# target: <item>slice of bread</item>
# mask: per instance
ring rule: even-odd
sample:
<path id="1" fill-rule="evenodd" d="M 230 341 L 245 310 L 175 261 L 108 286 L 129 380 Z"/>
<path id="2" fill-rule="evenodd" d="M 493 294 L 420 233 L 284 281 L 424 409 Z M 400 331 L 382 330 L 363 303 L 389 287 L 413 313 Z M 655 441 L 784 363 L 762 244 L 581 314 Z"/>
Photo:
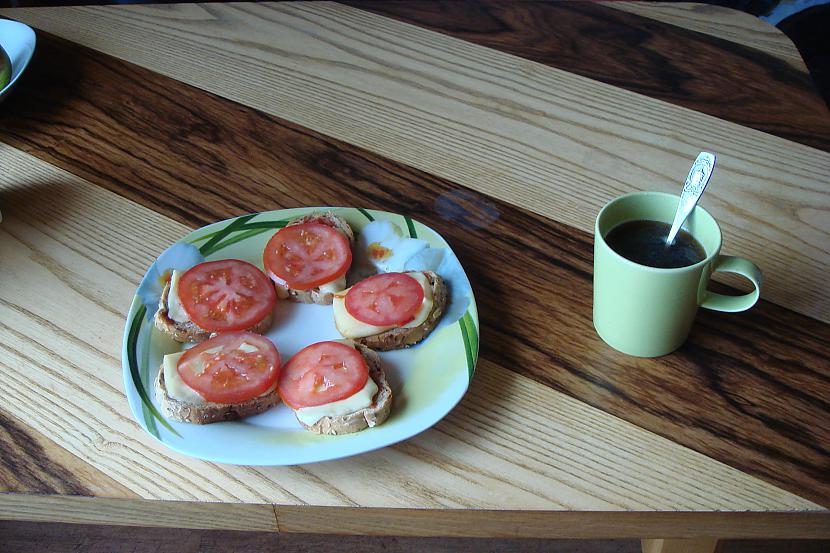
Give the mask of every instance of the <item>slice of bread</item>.
<path id="1" fill-rule="evenodd" d="M 300 420 L 300 424 L 309 431 L 319 434 L 328 435 L 339 435 L 357 432 L 383 423 L 389 416 L 392 404 L 392 392 L 387 380 L 378 354 L 367 347 L 360 344 L 354 346 L 360 351 L 368 365 L 369 376 L 379 387 L 371 405 L 356 412 L 333 417 L 327 416 L 320 419 L 312 425 L 307 425 Z"/>
<path id="2" fill-rule="evenodd" d="M 350 338 L 356 342 L 378 351 L 386 351 L 405 348 L 420 342 L 434 329 L 444 312 L 446 306 L 448 293 L 446 285 L 443 280 L 437 273 L 430 271 L 421 271 L 426 277 L 432 290 L 433 306 L 425 321 L 421 325 L 411 328 L 395 328 L 378 334 L 360 338 Z"/>
<path id="3" fill-rule="evenodd" d="M 280 401 L 276 388 L 267 393 L 238 404 L 225 404 L 210 402 L 203 404 L 196 404 L 188 401 L 176 399 L 170 396 L 165 384 L 163 367 L 162 366 L 154 385 L 156 396 L 161 406 L 162 412 L 166 417 L 177 421 L 198 424 L 207 424 L 216 422 L 227 421 L 259 414 L 271 408 Z"/>
<path id="4" fill-rule="evenodd" d="M 175 321 L 169 317 L 168 306 L 168 300 L 170 289 L 169 281 L 164 287 L 154 319 L 154 323 L 157 329 L 171 336 L 174 340 L 184 343 L 197 343 L 205 341 L 216 334 L 212 331 L 206 330 L 199 327 L 192 321 L 182 322 Z M 245 330 L 257 333 L 262 334 L 270 329 L 273 321 L 274 313 L 272 309 L 261 321 L 252 327 Z"/>
<path id="5" fill-rule="evenodd" d="M 309 223 L 317 223 L 329 226 L 337 230 L 347 238 L 350 247 L 353 251 L 355 240 L 354 233 L 347 221 L 343 218 L 329 211 L 309 214 L 290 221 L 286 226 Z M 310 303 L 324 305 L 331 305 L 334 293 L 321 293 L 318 287 L 308 290 L 300 290 L 292 289 L 288 285 L 275 282 L 275 288 L 279 299 L 292 301 L 300 303 Z"/>

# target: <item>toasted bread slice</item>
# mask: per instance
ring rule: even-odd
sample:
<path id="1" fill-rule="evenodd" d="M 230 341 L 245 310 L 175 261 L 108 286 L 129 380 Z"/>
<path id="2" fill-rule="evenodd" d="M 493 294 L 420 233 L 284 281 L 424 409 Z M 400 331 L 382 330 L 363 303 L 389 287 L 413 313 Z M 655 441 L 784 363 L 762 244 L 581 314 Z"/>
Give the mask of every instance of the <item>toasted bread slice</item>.
<path id="1" fill-rule="evenodd" d="M 170 281 L 164 287 L 154 319 L 154 323 L 157 329 L 169 335 L 176 341 L 186 343 L 197 343 L 205 341 L 216 333 L 201 328 L 191 321 L 183 322 L 179 322 L 175 321 L 169 317 L 168 308 L 168 299 L 170 288 Z M 269 330 L 272 325 L 274 314 L 272 309 L 261 321 L 252 327 L 245 330 L 261 334 Z"/>
<path id="2" fill-rule="evenodd" d="M 188 401 L 172 398 L 169 394 L 165 384 L 163 367 L 161 367 L 154 386 L 156 395 L 165 416 L 176 421 L 198 424 L 207 424 L 217 422 L 233 420 L 262 413 L 275 405 L 280 401 L 276 388 L 267 393 L 238 404 L 225 404 L 210 402 L 203 404 L 196 404 Z"/>
<path id="3" fill-rule="evenodd" d="M 348 239 L 350 248 L 354 248 L 355 239 L 353 230 L 345 219 L 331 212 L 320 212 L 309 214 L 290 221 L 286 226 L 309 223 L 317 223 L 329 226 L 337 230 Z M 302 303 L 310 303 L 324 305 L 331 305 L 334 293 L 321 293 L 319 288 L 308 290 L 300 290 L 292 289 L 288 285 L 275 282 L 275 288 L 279 299 L 287 300 Z"/>
<path id="4" fill-rule="evenodd" d="M 443 314 L 447 303 L 447 288 L 443 280 L 437 273 L 430 271 L 421 271 L 426 277 L 432 289 L 433 306 L 425 321 L 420 326 L 409 328 L 395 328 L 378 334 L 360 338 L 350 338 L 356 342 L 378 351 L 386 351 L 405 348 L 416 344 L 423 340 L 435 327 Z"/>
<path id="5" fill-rule="evenodd" d="M 369 376 L 379 387 L 371 405 L 356 412 L 334 417 L 327 416 L 320 419 L 313 425 L 307 425 L 301 421 L 299 421 L 302 426 L 312 432 L 325 435 L 339 435 L 357 432 L 383 423 L 389 416 L 392 404 L 392 392 L 387 380 L 378 354 L 365 346 L 355 343 L 355 347 L 360 351 L 368 365 Z"/>

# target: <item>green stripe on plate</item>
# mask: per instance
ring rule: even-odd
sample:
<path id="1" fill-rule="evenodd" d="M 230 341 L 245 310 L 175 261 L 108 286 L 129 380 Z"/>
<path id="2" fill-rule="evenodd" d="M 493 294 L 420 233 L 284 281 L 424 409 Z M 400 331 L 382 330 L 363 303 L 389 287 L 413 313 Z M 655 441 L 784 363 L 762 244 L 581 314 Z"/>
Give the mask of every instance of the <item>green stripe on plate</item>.
<path id="1" fill-rule="evenodd" d="M 469 311 L 459 320 L 459 323 L 465 348 L 467 363 L 469 381 L 472 380 L 478 353 L 478 337 L 476 329 Z"/>
<path id="2" fill-rule="evenodd" d="M 281 229 L 285 227 L 289 220 L 285 219 L 276 221 L 260 221 L 241 224 L 234 228 L 226 227 L 220 230 L 205 236 L 190 241 L 191 244 L 206 239 L 209 235 L 212 239 L 200 248 L 201 255 L 209 255 L 217 252 L 230 245 L 273 229 Z M 220 243 L 219 241 L 228 236 L 237 232 L 244 232 Z"/>
<path id="3" fill-rule="evenodd" d="M 257 215 L 255 214 L 251 214 L 236 218 L 206 243 L 200 247 L 200 253 L 205 256 L 209 255 L 215 251 L 215 246 L 233 232 L 237 231 L 251 219 Z"/>
<path id="4" fill-rule="evenodd" d="M 186 243 L 193 244 L 207 240 L 215 236 L 224 231 L 224 228 L 216 231 L 209 233 L 187 240 Z"/>
<path id="5" fill-rule="evenodd" d="M 236 230 L 263 229 L 280 229 L 286 226 L 290 219 L 281 219 L 283 220 L 269 221 L 259 221 L 246 223 L 241 227 Z"/>
<path id="6" fill-rule="evenodd" d="M 242 232 L 243 229 L 239 229 L 240 233 L 227 239 L 223 242 L 216 245 L 210 253 L 216 253 L 224 248 L 233 244 L 254 236 L 267 232 L 275 227 L 269 228 L 256 228 L 252 230 L 246 230 Z"/>
<path id="7" fill-rule="evenodd" d="M 150 430 L 151 425 L 147 418 L 148 412 L 171 432 L 180 438 L 181 436 L 161 415 L 152 403 L 147 393 L 143 382 L 140 376 L 136 352 L 137 348 L 137 341 L 142 321 L 146 313 L 146 307 L 142 304 L 138 309 L 130 327 L 127 343 L 127 353 L 129 369 L 133 383 L 142 402 L 142 409 L 145 414 L 145 423 Z M 153 422 L 152 427 L 156 430 L 155 438 L 161 439 Z"/>
<path id="8" fill-rule="evenodd" d="M 408 230 L 410 237 L 411 238 L 417 238 L 417 233 L 414 226 L 414 223 L 410 217 L 406 216 L 405 215 L 405 220 Z"/>
<path id="9" fill-rule="evenodd" d="M 468 329 L 468 334 L 470 335 L 473 355 L 474 359 L 477 360 L 479 353 L 479 338 L 478 331 L 475 324 L 471 314 L 468 310 L 462 318 L 463 318 Z"/>
<path id="10" fill-rule="evenodd" d="M 362 208 L 357 208 L 357 210 L 365 216 L 369 221 L 374 221 L 375 219 L 374 218 L 366 209 Z"/>
<path id="11" fill-rule="evenodd" d="M 143 350 L 139 370 L 140 368 L 141 379 L 142 383 L 149 383 L 149 365 L 150 343 L 152 339 L 152 334 L 151 332 L 147 346 Z M 146 406 L 142 401 L 142 410 L 145 422 L 147 423 L 148 429 L 153 435 L 160 439 L 159 433 L 154 419 Z"/>

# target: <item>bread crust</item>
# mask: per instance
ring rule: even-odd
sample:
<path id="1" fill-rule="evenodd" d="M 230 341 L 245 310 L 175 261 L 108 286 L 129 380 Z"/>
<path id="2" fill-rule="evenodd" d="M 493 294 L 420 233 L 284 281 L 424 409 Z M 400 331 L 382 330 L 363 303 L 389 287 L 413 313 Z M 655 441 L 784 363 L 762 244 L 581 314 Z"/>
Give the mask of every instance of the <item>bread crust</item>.
<path id="1" fill-rule="evenodd" d="M 193 321 L 181 322 L 175 321 L 169 317 L 168 304 L 168 298 L 171 285 L 169 281 L 164 287 L 154 319 L 154 323 L 157 329 L 172 337 L 176 341 L 184 343 L 199 343 L 207 340 L 217 333 L 200 328 Z M 274 314 L 272 309 L 260 322 L 246 330 L 255 333 L 262 334 L 268 331 L 272 325 Z"/>
<path id="2" fill-rule="evenodd" d="M 332 211 L 311 213 L 290 221 L 286 226 L 290 226 L 308 223 L 320 223 L 331 227 L 337 230 L 346 237 L 349 242 L 350 249 L 354 249 L 355 238 L 354 233 L 347 221 L 342 217 L 331 212 Z M 285 284 L 273 282 L 279 299 L 302 303 L 310 303 L 322 305 L 331 305 L 333 300 L 333 293 L 321 293 L 319 288 L 308 290 L 298 290 L 290 288 Z"/>
<path id="3" fill-rule="evenodd" d="M 349 338 L 358 343 L 378 351 L 387 351 L 405 348 L 419 343 L 429 335 L 437 324 L 444 312 L 447 300 L 447 287 L 440 275 L 431 271 L 407 271 L 411 272 L 422 272 L 426 277 L 432 290 L 433 300 L 433 307 L 426 319 L 421 325 L 411 328 L 395 328 L 375 335 L 359 338 Z"/>
<path id="4" fill-rule="evenodd" d="M 279 397 L 275 388 L 267 394 L 259 396 L 238 404 L 225 404 L 210 402 L 203 404 L 195 404 L 188 401 L 172 398 L 167 391 L 164 379 L 164 370 L 162 366 L 156 379 L 154 389 L 163 414 L 168 418 L 178 421 L 199 424 L 207 424 L 238 419 L 259 414 L 271 408 L 279 402 Z"/>
<path id="5" fill-rule="evenodd" d="M 373 379 L 379 388 L 371 405 L 356 412 L 334 417 L 327 416 L 320 419 L 313 425 L 307 425 L 301 421 L 299 421 L 304 428 L 315 433 L 325 435 L 339 435 L 357 432 L 383 423 L 388 417 L 391 411 L 392 401 L 392 391 L 387 380 L 378 354 L 365 346 L 355 343 L 356 347 L 366 360 L 369 372 L 369 377 Z"/>
<path id="6" fill-rule="evenodd" d="M 318 288 L 307 290 L 299 290 L 288 288 L 287 286 L 279 284 L 275 282 L 274 285 L 279 299 L 301 303 L 324 305 L 332 305 L 334 293 L 321 293 Z"/>

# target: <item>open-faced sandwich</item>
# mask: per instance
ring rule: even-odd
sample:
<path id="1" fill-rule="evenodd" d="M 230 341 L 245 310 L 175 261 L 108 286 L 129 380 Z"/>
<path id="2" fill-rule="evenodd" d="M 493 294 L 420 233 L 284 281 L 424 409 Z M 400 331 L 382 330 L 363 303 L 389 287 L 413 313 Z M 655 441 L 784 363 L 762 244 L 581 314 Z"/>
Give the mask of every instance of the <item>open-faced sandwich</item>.
<path id="1" fill-rule="evenodd" d="M 305 303 L 331 304 L 333 294 L 346 288 L 346 274 L 351 265 L 354 233 L 343 217 L 327 212 L 312 214 L 293 220 L 270 239 L 265 248 L 263 258 L 266 271 L 273 281 L 279 298 Z"/>
<path id="2" fill-rule="evenodd" d="M 278 392 L 284 403 L 293 410 L 301 425 L 311 432 L 328 435 L 338 435 L 356 432 L 383 423 L 388 417 L 392 402 L 392 393 L 387 381 L 378 355 L 367 347 L 348 341 L 324 341 L 307 346 L 292 357 L 284 366 L 278 384 Z"/>
<path id="3" fill-rule="evenodd" d="M 250 263 L 234 259 L 199 263 L 186 271 L 174 270 L 162 293 L 154 321 L 157 328 L 180 342 L 200 342 L 208 339 L 215 333 L 248 330 L 261 333 L 271 327 L 276 297 L 274 287 L 262 271 Z"/>
<path id="4" fill-rule="evenodd" d="M 410 271 L 377 274 L 359 282 L 350 288 L 334 295 L 333 302 L 334 322 L 341 335 L 358 343 L 380 351 L 386 351 L 410 346 L 423 340 L 435 327 L 444 311 L 447 300 L 447 289 L 441 277 L 433 271 Z"/>
<path id="5" fill-rule="evenodd" d="M 155 384 L 155 392 L 164 414 L 168 417 L 177 421 L 202 424 L 231 420 L 261 413 L 275 405 L 280 400 L 276 390 L 281 368 L 279 352 L 272 342 L 264 336 L 249 332 L 224 333 L 182 352 L 164 356 L 162 366 Z"/>

